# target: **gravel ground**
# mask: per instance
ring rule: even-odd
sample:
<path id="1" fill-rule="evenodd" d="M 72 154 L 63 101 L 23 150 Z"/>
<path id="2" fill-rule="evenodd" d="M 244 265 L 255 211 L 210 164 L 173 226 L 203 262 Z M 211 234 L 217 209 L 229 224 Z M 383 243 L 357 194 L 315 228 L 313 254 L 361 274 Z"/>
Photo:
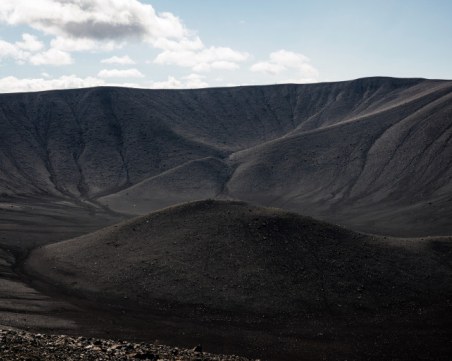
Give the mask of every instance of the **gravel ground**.
<path id="1" fill-rule="evenodd" d="M 151 360 L 192 361 L 249 361 L 245 358 L 231 355 L 215 355 L 203 352 L 200 345 L 191 350 L 161 345 L 110 340 L 79 337 L 71 337 L 63 335 L 56 335 L 34 334 L 22 331 L 10 330 L 0 330 L 0 360 L 4 361 L 15 360 L 33 361 L 54 360 L 94 360 L 98 361 L 105 360 Z"/>

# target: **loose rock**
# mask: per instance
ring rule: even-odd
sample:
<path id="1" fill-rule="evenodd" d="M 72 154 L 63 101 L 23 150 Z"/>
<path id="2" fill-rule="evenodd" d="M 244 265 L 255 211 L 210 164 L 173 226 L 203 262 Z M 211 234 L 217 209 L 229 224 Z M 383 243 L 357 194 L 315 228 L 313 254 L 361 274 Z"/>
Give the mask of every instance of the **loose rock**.
<path id="1" fill-rule="evenodd" d="M 100 360 L 123 361 L 127 360 L 170 361 L 192 361 L 198 359 L 205 361 L 250 361 L 249 359 L 232 355 L 216 355 L 202 352 L 200 344 L 191 350 L 154 344 L 125 342 L 109 340 L 58 335 L 33 334 L 28 332 L 12 330 L 0 330 L 0 361 L 44 361 L 77 360 L 96 361 Z"/>

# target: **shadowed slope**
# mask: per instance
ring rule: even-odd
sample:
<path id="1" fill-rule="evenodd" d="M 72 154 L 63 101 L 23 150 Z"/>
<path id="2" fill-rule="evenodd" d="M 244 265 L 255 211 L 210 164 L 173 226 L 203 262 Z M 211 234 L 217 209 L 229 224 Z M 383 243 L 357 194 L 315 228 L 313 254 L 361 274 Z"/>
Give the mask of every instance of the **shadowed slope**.
<path id="1" fill-rule="evenodd" d="M 447 298 L 452 296 L 451 269 L 447 254 L 451 252 L 450 241 L 390 240 L 362 235 L 334 226 L 280 210 L 254 207 L 238 202 L 202 201 L 170 208 L 81 237 L 47 246 L 34 251 L 27 262 L 27 270 L 73 294 L 114 303 L 128 302 L 145 309 L 149 307 L 194 307 L 198 304 L 210 310 L 238 314 L 289 314 L 293 317 L 307 317 L 314 314 L 344 313 L 349 315 L 357 313 L 386 314 L 393 312 L 411 313 L 416 307 L 434 308 L 438 305 L 444 305 Z M 432 245 L 443 248 L 438 255 Z"/>
<path id="2" fill-rule="evenodd" d="M 452 211 L 452 86 L 450 82 L 389 79 L 362 79 L 357 81 L 296 88 L 297 104 L 293 119 L 303 119 L 294 123 L 294 129 L 283 136 L 231 154 L 224 162 L 229 170 L 228 178 L 218 177 L 216 183 L 223 192 L 215 194 L 219 198 L 241 199 L 260 204 L 281 207 L 364 231 L 404 236 L 446 235 L 452 231 L 449 215 Z M 152 178 L 152 183 L 143 182 L 134 186 L 132 192 L 125 191 L 98 199 L 118 211 L 140 214 L 159 208 L 162 189 L 166 189 L 171 204 L 188 199 L 171 190 L 171 178 Z M 201 199 L 203 185 L 187 171 L 187 189 L 193 191 L 194 199 Z M 207 191 L 205 195 L 212 198 L 212 193 Z M 210 179 L 216 174 L 213 167 Z"/>
<path id="3" fill-rule="evenodd" d="M 221 196 L 224 190 L 224 186 L 230 176 L 231 170 L 228 164 L 217 158 L 210 157 L 191 161 L 162 173 L 154 177 L 149 178 L 131 187 L 111 195 L 101 198 L 102 203 L 111 208 L 122 213 L 141 214 L 159 209 L 185 201 L 190 201 Z"/>
<path id="4" fill-rule="evenodd" d="M 142 214 L 184 201 L 204 199 L 210 197 L 240 199 L 263 205 L 281 207 L 367 232 L 401 235 L 446 235 L 452 232 L 448 216 L 452 211 L 452 82 L 418 79 L 366 78 L 348 82 L 187 90 L 147 90 L 116 88 L 98 88 L 23 94 L 0 94 L 0 194 L 35 196 L 51 195 L 76 202 L 87 199 L 94 205 L 106 205 L 114 211 L 131 214 Z"/>
<path id="5" fill-rule="evenodd" d="M 396 107 L 351 120 L 347 122 L 309 132 L 303 132 L 234 154 L 231 158 L 238 166 L 226 188 L 236 198 L 282 207 L 303 212 L 304 208 L 308 214 L 370 232 L 411 235 L 447 234 L 451 231 L 449 217 L 452 211 L 452 88 L 442 86 L 423 97 L 418 97 Z"/>

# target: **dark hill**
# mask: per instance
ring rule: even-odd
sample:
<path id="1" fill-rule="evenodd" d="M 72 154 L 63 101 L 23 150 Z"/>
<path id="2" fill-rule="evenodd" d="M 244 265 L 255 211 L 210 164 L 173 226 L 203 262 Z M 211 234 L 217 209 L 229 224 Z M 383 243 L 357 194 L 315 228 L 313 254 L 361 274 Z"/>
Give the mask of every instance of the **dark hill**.
<path id="1" fill-rule="evenodd" d="M 420 79 L 368 78 L 345 82 L 299 85 L 284 85 L 188 90 L 146 90 L 119 88 L 101 88 L 0 95 L 0 194 L 13 196 L 56 197 L 74 202 L 82 200 L 128 214 L 141 214 L 184 201 L 212 198 L 241 199 L 262 205 L 282 207 L 360 230 L 399 235 L 445 235 L 452 232 L 448 217 L 452 212 L 452 82 Z"/>
<path id="2" fill-rule="evenodd" d="M 93 303 L 97 309 L 121 309 L 123 327 L 131 322 L 142 335 L 171 333 L 167 340 L 184 344 L 189 336 L 204 340 L 207 347 L 221 347 L 247 355 L 272 360 L 342 360 L 346 359 L 373 360 L 393 359 L 406 360 L 425 359 L 446 360 L 450 355 L 450 331 L 452 315 L 452 270 L 451 266 L 452 242 L 450 238 L 424 239 L 402 239 L 368 236 L 278 209 L 254 207 L 242 202 L 201 201 L 169 208 L 77 238 L 35 249 L 25 264 L 26 273 L 40 280 L 40 287 L 54 294 L 67 294 L 73 304 Z"/>
<path id="3" fill-rule="evenodd" d="M 239 202 L 201 201 L 170 208 L 77 238 L 43 247 L 34 251 L 28 261 L 30 273 L 37 275 L 73 293 L 96 299 L 103 298 L 109 302 L 119 302 L 125 298 L 144 307 L 158 302 L 190 306 L 201 305 L 213 310 L 250 314 L 285 314 L 298 315 L 333 313 L 378 312 L 434 306 L 437 302 L 442 303 L 446 294 L 452 297 L 451 270 L 447 254 L 451 241 L 443 241 L 444 255 L 438 254 L 431 247 L 441 241 L 387 239 L 362 235 L 339 227 L 276 209 L 255 207 Z"/>

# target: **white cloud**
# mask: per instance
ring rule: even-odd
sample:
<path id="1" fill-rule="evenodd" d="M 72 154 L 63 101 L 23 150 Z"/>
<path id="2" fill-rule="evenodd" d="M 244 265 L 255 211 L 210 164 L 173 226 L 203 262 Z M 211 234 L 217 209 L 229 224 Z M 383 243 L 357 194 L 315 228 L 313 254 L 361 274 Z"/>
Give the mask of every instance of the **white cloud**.
<path id="1" fill-rule="evenodd" d="M 79 51 L 83 51 L 90 50 L 96 48 L 97 44 L 95 40 L 83 38 L 84 39 L 68 38 L 59 36 L 53 39 L 52 39 L 50 44 L 52 48 L 58 49 L 64 51 L 72 52 Z"/>
<path id="2" fill-rule="evenodd" d="M 161 49 L 168 51 L 174 52 L 189 51 L 194 51 L 201 50 L 206 47 L 198 36 L 193 36 L 189 38 L 185 37 L 181 39 L 175 40 L 164 38 L 160 38 L 153 42 L 153 46 L 156 48 Z"/>
<path id="3" fill-rule="evenodd" d="M 23 33 L 25 34 L 22 34 L 22 41 L 16 43 L 17 47 L 18 47 L 23 50 L 33 52 L 39 51 L 39 50 L 43 49 L 44 45 L 40 40 L 38 40 L 36 36 L 27 33 Z"/>
<path id="4" fill-rule="evenodd" d="M 274 63 L 279 64 L 291 68 L 296 68 L 301 64 L 305 64 L 310 61 L 305 55 L 285 50 L 280 50 L 270 54 L 270 61 Z"/>
<path id="5" fill-rule="evenodd" d="M 236 51 L 227 47 L 210 47 L 199 50 L 188 50 L 184 49 L 170 50 L 165 50 L 157 56 L 154 62 L 158 64 L 173 65 L 192 68 L 195 72 L 201 72 L 208 71 L 212 69 L 216 69 L 231 70 L 239 68 L 238 63 L 246 61 L 250 57 L 248 53 Z"/>
<path id="6" fill-rule="evenodd" d="M 311 64 L 309 58 L 302 54 L 284 50 L 280 50 L 270 54 L 269 59 L 266 61 L 256 63 L 251 66 L 251 71 L 263 73 L 274 76 L 281 76 L 279 75 L 289 76 L 290 78 L 282 80 L 282 82 L 293 82 L 297 83 L 308 82 L 314 82 L 318 81 L 319 74 L 317 69 Z"/>
<path id="7" fill-rule="evenodd" d="M 63 65 L 72 64 L 73 60 L 69 53 L 53 48 L 39 52 L 44 48 L 44 44 L 36 36 L 26 33 L 22 34 L 22 40 L 15 43 L 11 43 L 1 40 L 0 41 L 0 60 L 6 58 L 10 58 L 21 64 L 28 62 L 34 65 Z"/>
<path id="8" fill-rule="evenodd" d="M 0 60 L 8 58 L 11 58 L 19 62 L 23 62 L 27 57 L 29 53 L 20 49 L 17 45 L 1 40 L 0 41 Z"/>
<path id="9" fill-rule="evenodd" d="M 156 13 L 153 7 L 149 4 L 144 4 L 137 0 L 33 0 L 2 0 L 2 5 L 0 9 L 0 20 L 10 25 L 27 25 L 44 33 L 65 38 L 107 40 L 118 39 L 118 40 L 135 37 L 151 42 L 161 38 L 185 38 L 189 33 L 178 17 L 170 13 Z"/>
<path id="10" fill-rule="evenodd" d="M 157 89 L 180 89 L 199 88 L 209 87 L 209 84 L 203 80 L 204 76 L 197 74 L 191 74 L 182 78 L 178 79 L 170 75 L 166 81 L 154 82 L 151 83 L 150 88 Z"/>
<path id="11" fill-rule="evenodd" d="M 205 78 L 206 77 L 195 73 L 189 75 L 182 78 L 185 82 L 185 87 L 190 88 L 199 88 L 208 87 L 209 85 L 208 83 L 204 81 Z"/>
<path id="12" fill-rule="evenodd" d="M 95 52 L 104 51 L 112 51 L 112 50 L 121 48 L 126 44 L 123 42 L 119 42 L 112 40 L 108 40 L 100 41 L 92 39 L 86 38 L 71 38 L 59 36 L 51 40 L 50 44 L 52 48 L 58 49 L 63 51 L 72 52 L 76 52 L 91 51 Z"/>
<path id="13" fill-rule="evenodd" d="M 38 53 L 32 56 L 31 56 L 29 60 L 31 64 L 36 65 L 56 65 L 56 66 L 72 64 L 73 60 L 70 54 L 66 52 L 56 49 L 52 48 L 44 52 Z"/>
<path id="14" fill-rule="evenodd" d="M 174 77 L 170 75 L 166 81 L 154 82 L 151 84 L 150 88 L 157 89 L 173 89 L 182 88 L 182 82 Z"/>
<path id="15" fill-rule="evenodd" d="M 121 83 L 113 82 L 108 82 L 107 86 L 119 87 L 136 88 L 145 88 L 142 84 L 126 82 L 119 82 Z"/>
<path id="16" fill-rule="evenodd" d="M 1 0 L 2 4 L 0 8 L 0 22 L 12 25 L 26 25 L 47 35 L 54 36 L 50 43 L 50 48 L 64 52 L 85 51 L 110 51 L 124 46 L 126 40 L 144 41 L 162 52 L 154 59 L 154 63 L 187 67 L 197 72 L 208 71 L 212 69 L 227 70 L 234 70 L 239 68 L 239 63 L 246 61 L 248 57 L 247 53 L 234 50 L 230 48 L 213 46 L 207 48 L 194 32 L 189 30 L 178 17 L 168 12 L 157 13 L 151 5 L 138 0 Z M 28 47 L 34 46 L 37 48 L 38 44 L 29 42 Z"/>
<path id="17" fill-rule="evenodd" d="M 68 89 L 83 88 L 101 86 L 113 86 L 135 88 L 144 88 L 142 85 L 134 83 L 124 82 L 126 83 L 106 82 L 105 80 L 94 77 L 88 77 L 82 78 L 75 75 L 66 75 L 56 78 L 52 78 L 48 73 L 42 73 L 42 78 L 19 78 L 11 76 L 0 78 L 0 93 L 23 92 L 41 91 L 57 89 Z"/>
<path id="18" fill-rule="evenodd" d="M 98 77 L 105 78 L 140 78 L 144 77 L 144 73 L 143 75 L 139 70 L 133 68 L 131 69 L 123 69 L 125 70 L 117 69 L 105 69 L 101 70 L 98 74 Z"/>
<path id="19" fill-rule="evenodd" d="M 0 40 L 0 59 L 10 58 L 22 64 L 31 56 L 31 53 L 41 50 L 45 46 L 42 42 L 38 40 L 36 36 L 26 33 L 22 34 L 22 41 L 11 43 L 6 41 Z"/>
<path id="20" fill-rule="evenodd" d="M 170 76 L 164 81 L 156 82 L 152 82 L 145 86 L 141 84 L 124 82 L 120 83 L 112 82 L 106 82 L 105 80 L 95 77 L 88 77 L 82 78 L 75 75 L 66 75 L 56 78 L 52 78 L 48 73 L 42 73 L 40 78 L 19 78 L 11 76 L 0 78 L 0 93 L 23 92 L 42 91 L 56 89 L 67 89 L 82 88 L 100 86 L 116 86 L 138 88 L 169 89 L 176 89 L 203 88 L 209 86 L 203 75 L 193 73 L 180 79 Z"/>
<path id="21" fill-rule="evenodd" d="M 126 56 L 118 57 L 120 56 L 115 56 L 105 59 L 101 60 L 101 63 L 112 64 L 128 65 L 132 65 L 135 64 L 135 60 L 134 62 L 129 56 L 125 55 Z"/>
<path id="22" fill-rule="evenodd" d="M 275 75 L 279 74 L 286 69 L 285 67 L 279 64 L 276 64 L 268 62 L 260 62 L 255 64 L 251 66 L 251 71 L 256 72 L 261 72 L 273 75 Z"/>
<path id="23" fill-rule="evenodd" d="M 212 69 L 229 70 L 235 70 L 239 68 L 239 65 L 235 63 L 228 61 L 214 61 L 216 62 L 212 62 L 211 65 Z"/>
<path id="24" fill-rule="evenodd" d="M 33 78 L 22 78 L 22 79 L 11 76 L 0 78 L 0 93 L 18 92 L 41 91 L 55 89 L 66 89 L 88 87 L 106 85 L 103 80 L 92 77 L 80 78 L 74 75 L 65 75 L 55 79 Z"/>

